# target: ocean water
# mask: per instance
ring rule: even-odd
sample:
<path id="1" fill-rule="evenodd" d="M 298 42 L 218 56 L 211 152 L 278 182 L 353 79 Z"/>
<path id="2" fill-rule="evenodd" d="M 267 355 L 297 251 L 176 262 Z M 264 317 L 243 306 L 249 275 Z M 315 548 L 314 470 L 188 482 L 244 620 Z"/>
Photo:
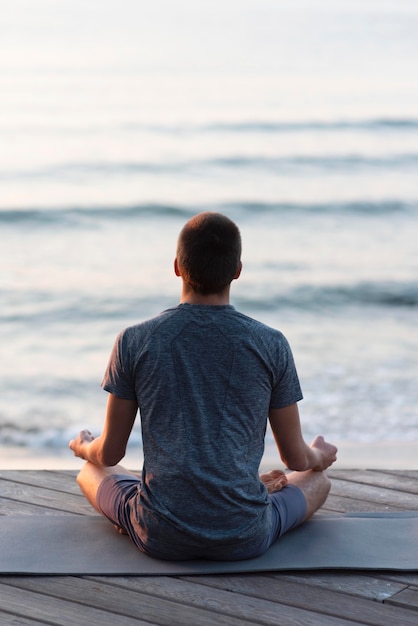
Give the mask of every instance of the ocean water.
<path id="1" fill-rule="evenodd" d="M 418 83 L 415 78 L 418 61 L 418 5 L 414 0 L 308 1 L 295 0 L 153 1 L 22 0 L 7 5 L 0 18 L 0 446 L 60 451 L 81 427 L 100 432 L 107 396 L 99 387 L 115 336 L 123 328 L 178 303 L 180 284 L 173 271 L 176 237 L 187 218 L 202 210 L 219 210 L 238 222 L 243 238 L 243 275 L 232 287 L 232 305 L 283 331 L 292 346 L 305 398 L 299 407 L 307 440 L 319 433 L 340 441 L 369 443 L 418 440 Z M 139 424 L 133 440 L 140 447 Z M 269 434 L 266 448 L 275 447 Z"/>

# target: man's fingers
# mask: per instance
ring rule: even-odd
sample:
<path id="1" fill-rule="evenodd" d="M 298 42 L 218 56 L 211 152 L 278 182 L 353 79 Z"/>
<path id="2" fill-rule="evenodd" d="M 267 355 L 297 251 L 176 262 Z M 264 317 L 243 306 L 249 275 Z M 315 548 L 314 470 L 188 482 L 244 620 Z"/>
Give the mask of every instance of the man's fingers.
<path id="1" fill-rule="evenodd" d="M 280 490 L 287 485 L 288 482 L 287 477 L 284 471 L 275 469 L 266 473 L 260 474 L 259 478 L 267 488 L 268 493 L 272 493 L 276 492 Z"/>
<path id="2" fill-rule="evenodd" d="M 286 477 L 286 475 L 284 471 L 277 469 L 273 469 L 266 473 L 260 474 L 260 478 L 263 482 L 266 481 L 271 480 L 278 479 L 282 477 Z"/>

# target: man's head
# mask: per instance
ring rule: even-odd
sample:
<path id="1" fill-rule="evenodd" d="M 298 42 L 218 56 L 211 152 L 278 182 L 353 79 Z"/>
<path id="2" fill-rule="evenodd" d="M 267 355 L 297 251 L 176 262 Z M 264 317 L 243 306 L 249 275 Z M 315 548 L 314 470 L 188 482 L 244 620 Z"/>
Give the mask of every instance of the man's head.
<path id="1" fill-rule="evenodd" d="M 205 212 L 192 217 L 183 228 L 178 238 L 176 264 L 176 273 L 182 277 L 183 281 L 199 294 L 206 295 L 221 293 L 227 288 L 233 279 L 238 277 L 241 269 L 241 237 L 238 227 L 228 218 L 222 214 L 211 212 Z"/>

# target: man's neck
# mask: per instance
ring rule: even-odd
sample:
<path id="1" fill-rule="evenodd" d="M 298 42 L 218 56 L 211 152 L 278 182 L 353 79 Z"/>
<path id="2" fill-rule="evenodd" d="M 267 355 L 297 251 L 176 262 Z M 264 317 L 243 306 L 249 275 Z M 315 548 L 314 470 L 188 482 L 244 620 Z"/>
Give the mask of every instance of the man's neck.
<path id="1" fill-rule="evenodd" d="M 203 295 L 196 292 L 190 289 L 183 288 L 180 303 L 185 304 L 183 303 L 198 305 L 217 306 L 228 305 L 230 304 L 229 295 L 229 288 L 222 292 L 217 294 Z"/>

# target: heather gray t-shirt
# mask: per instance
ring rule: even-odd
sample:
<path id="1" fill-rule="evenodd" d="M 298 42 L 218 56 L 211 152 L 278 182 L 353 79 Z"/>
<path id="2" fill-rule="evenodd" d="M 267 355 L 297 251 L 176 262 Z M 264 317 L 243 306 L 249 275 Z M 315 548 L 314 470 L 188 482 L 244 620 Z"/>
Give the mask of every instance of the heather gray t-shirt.
<path id="1" fill-rule="evenodd" d="M 144 458 L 143 479 L 132 520 L 142 541 L 151 548 L 165 545 L 165 554 L 174 543 L 180 550 L 181 544 L 212 546 L 255 545 L 267 534 L 270 524 L 270 506 L 266 489 L 257 476 L 262 455 L 269 408 L 282 408 L 299 401 L 302 395 L 290 348 L 284 336 L 279 332 L 236 311 L 234 307 L 180 304 L 150 320 L 123 330 L 116 340 L 102 385 L 105 390 L 123 399 L 136 399 L 140 410 Z"/>

